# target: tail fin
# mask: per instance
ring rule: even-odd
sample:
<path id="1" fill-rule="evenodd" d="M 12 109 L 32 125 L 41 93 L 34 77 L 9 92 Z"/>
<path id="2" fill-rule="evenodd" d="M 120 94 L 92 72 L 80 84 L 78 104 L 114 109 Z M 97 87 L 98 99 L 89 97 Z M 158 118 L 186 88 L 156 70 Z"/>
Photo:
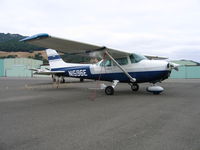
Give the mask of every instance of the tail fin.
<path id="1" fill-rule="evenodd" d="M 52 49 L 47 49 L 46 51 L 48 58 L 49 63 L 50 65 L 50 69 L 53 70 L 57 68 L 61 68 L 69 66 L 69 64 L 63 61 L 59 54 L 57 53 L 58 52 Z"/>

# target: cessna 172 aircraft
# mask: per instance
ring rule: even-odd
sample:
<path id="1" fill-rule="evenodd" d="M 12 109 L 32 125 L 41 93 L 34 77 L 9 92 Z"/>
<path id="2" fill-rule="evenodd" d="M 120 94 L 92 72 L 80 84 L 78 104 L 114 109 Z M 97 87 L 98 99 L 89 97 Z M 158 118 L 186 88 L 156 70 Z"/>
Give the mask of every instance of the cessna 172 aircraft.
<path id="1" fill-rule="evenodd" d="M 161 93 L 164 89 L 160 86 L 156 86 L 155 83 L 160 82 L 168 78 L 172 70 L 173 69 L 177 69 L 178 65 L 176 64 L 161 60 L 148 60 L 145 56 L 133 53 L 126 52 L 99 46 L 59 38 L 51 36 L 45 33 L 42 33 L 22 39 L 21 41 L 27 42 L 31 44 L 43 47 L 50 48 L 46 50 L 50 66 L 50 71 L 46 71 L 59 77 L 62 76 L 79 78 L 99 80 L 112 82 L 112 85 L 108 86 L 107 87 L 104 83 L 101 87 L 105 90 L 106 95 L 114 95 L 114 89 L 119 82 L 128 83 L 133 91 L 139 91 L 139 83 L 148 82 L 154 84 L 148 87 L 147 86 L 147 91 L 157 94 Z M 101 61 L 95 64 L 84 64 L 70 63 L 64 62 L 60 56 L 55 49 L 61 52 L 76 54 L 86 54 L 92 57 L 101 57 L 102 59 Z"/>

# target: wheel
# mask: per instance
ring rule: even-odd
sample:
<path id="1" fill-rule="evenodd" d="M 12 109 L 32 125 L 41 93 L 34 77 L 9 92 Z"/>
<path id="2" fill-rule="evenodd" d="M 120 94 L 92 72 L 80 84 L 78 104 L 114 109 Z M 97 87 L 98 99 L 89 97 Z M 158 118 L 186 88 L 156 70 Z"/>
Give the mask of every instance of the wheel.
<path id="1" fill-rule="evenodd" d="M 111 86 L 107 86 L 105 89 L 105 93 L 108 95 L 113 95 L 114 93 L 114 88 Z"/>
<path id="2" fill-rule="evenodd" d="M 56 82 L 56 78 L 53 74 L 52 76 L 52 81 L 55 82 Z"/>
<path id="3" fill-rule="evenodd" d="M 83 82 L 85 80 L 82 78 L 80 78 L 80 82 Z"/>
<path id="4" fill-rule="evenodd" d="M 132 91 L 138 91 L 139 89 L 139 85 L 135 83 L 130 85 L 132 86 L 131 87 Z"/>
<path id="5" fill-rule="evenodd" d="M 65 79 L 63 78 L 61 82 L 61 83 L 65 83 Z"/>

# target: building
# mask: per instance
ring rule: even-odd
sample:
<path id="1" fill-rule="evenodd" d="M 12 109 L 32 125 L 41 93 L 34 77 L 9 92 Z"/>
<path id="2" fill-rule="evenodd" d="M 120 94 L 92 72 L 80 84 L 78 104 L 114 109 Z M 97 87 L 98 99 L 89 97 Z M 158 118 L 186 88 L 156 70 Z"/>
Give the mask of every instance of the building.
<path id="1" fill-rule="evenodd" d="M 7 58 L 3 59 L 0 59 L 0 77 L 31 77 L 33 76 L 33 72 L 30 70 L 28 69 L 36 68 L 40 68 L 40 64 L 41 65 L 44 63 L 40 60 L 38 60 L 27 58 Z"/>
<path id="2" fill-rule="evenodd" d="M 171 61 L 173 62 L 180 65 L 179 70 L 180 71 L 177 71 L 173 70 L 170 76 L 170 78 L 180 78 L 189 79 L 196 78 L 200 78 L 200 63 L 194 61 L 188 60 L 179 60 L 177 61 Z"/>
<path id="3" fill-rule="evenodd" d="M 4 76 L 4 60 L 2 59 L 0 59 L 0 77 L 3 76 Z"/>

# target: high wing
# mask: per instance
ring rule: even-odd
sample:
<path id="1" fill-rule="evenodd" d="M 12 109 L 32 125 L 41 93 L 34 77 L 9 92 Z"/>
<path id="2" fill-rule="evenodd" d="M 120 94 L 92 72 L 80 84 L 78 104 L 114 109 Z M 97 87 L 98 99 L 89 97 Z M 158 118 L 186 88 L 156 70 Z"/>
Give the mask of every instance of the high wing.
<path id="1" fill-rule="evenodd" d="M 151 60 L 153 59 L 154 60 L 164 60 L 169 58 L 157 56 L 152 56 L 146 55 L 144 56 Z"/>
<path id="2" fill-rule="evenodd" d="M 28 42 L 28 43 L 39 46 L 47 48 L 49 48 L 57 50 L 61 52 L 76 54 L 83 54 L 87 53 L 92 57 L 97 57 L 102 56 L 104 55 L 104 51 L 106 50 L 115 58 L 119 57 L 126 56 L 130 55 L 131 53 L 118 50 L 111 49 L 104 46 L 98 46 L 90 44 L 64 39 L 51 36 L 49 34 L 43 33 L 41 34 L 39 34 L 28 37 L 21 40 L 20 41 Z"/>

